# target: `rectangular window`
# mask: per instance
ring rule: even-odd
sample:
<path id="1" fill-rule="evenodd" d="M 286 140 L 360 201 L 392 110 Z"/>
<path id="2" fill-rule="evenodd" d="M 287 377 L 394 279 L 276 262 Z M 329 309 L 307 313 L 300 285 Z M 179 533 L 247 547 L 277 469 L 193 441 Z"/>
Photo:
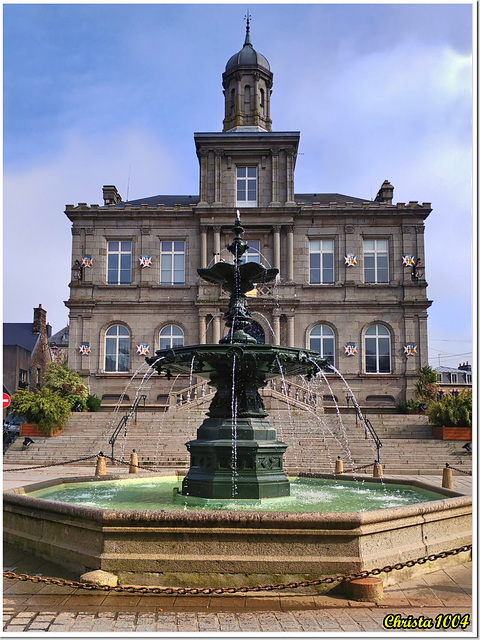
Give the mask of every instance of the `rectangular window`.
<path id="1" fill-rule="evenodd" d="M 466 383 L 468 384 L 472 384 L 472 375 L 470 374 L 466 374 Z"/>
<path id="2" fill-rule="evenodd" d="M 364 280 L 366 284 L 388 283 L 389 279 L 388 268 L 388 240 L 364 240 Z"/>
<path id="3" fill-rule="evenodd" d="M 164 285 L 168 285 L 185 284 L 185 241 L 162 241 L 160 255 L 160 283 Z"/>
<path id="4" fill-rule="evenodd" d="M 246 207 L 253 207 L 257 206 L 257 167 L 237 166 L 236 169 L 236 202 L 237 206 Z"/>
<path id="5" fill-rule="evenodd" d="M 132 262 L 132 241 L 109 241 L 107 248 L 107 283 L 112 285 L 127 284 L 131 284 Z"/>
<path id="6" fill-rule="evenodd" d="M 242 256 L 241 260 L 242 264 L 244 263 L 251 262 L 260 263 L 260 241 L 254 240 L 249 240 L 248 243 L 248 249 L 246 253 Z"/>
<path id="7" fill-rule="evenodd" d="M 312 240 L 310 243 L 310 259 L 309 280 L 310 284 L 334 284 L 334 240 Z"/>
<path id="8" fill-rule="evenodd" d="M 451 373 L 451 383 L 452 383 L 456 384 L 458 381 L 457 374 L 455 373 Z"/>
<path id="9" fill-rule="evenodd" d="M 26 370 L 20 369 L 19 372 L 19 377 L 18 386 L 20 389 L 24 389 L 28 387 L 28 373 Z"/>

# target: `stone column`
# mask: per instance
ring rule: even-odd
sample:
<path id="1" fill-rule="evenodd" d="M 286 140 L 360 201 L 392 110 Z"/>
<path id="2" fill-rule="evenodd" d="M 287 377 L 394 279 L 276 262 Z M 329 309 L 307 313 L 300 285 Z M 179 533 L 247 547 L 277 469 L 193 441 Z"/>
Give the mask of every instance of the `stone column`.
<path id="1" fill-rule="evenodd" d="M 295 206 L 294 197 L 294 185 L 293 174 L 294 158 L 295 154 L 294 150 L 290 148 L 291 149 L 286 149 L 286 206 Z"/>
<path id="2" fill-rule="evenodd" d="M 287 274 L 286 274 L 288 282 L 294 282 L 294 237 L 293 226 L 289 226 L 287 230 Z"/>
<path id="3" fill-rule="evenodd" d="M 295 345 L 295 319 L 293 314 L 287 316 L 287 338 L 288 346 L 290 347 L 294 347 Z"/>
<path id="4" fill-rule="evenodd" d="M 275 344 L 280 344 L 281 342 L 281 318 L 280 314 L 274 314 L 273 317 L 273 329 L 275 336 Z"/>
<path id="5" fill-rule="evenodd" d="M 213 343 L 216 344 L 218 343 L 221 337 L 221 317 L 218 315 L 213 318 Z"/>
<path id="6" fill-rule="evenodd" d="M 278 189 L 278 165 L 279 153 L 278 149 L 272 149 L 271 152 L 272 174 L 271 187 L 271 201 L 270 206 L 280 206 L 279 196 Z"/>
<path id="7" fill-rule="evenodd" d="M 199 314 L 199 344 L 205 344 L 206 342 L 206 317 L 203 315 Z"/>
<path id="8" fill-rule="evenodd" d="M 208 161 L 208 151 L 203 150 L 198 153 L 200 160 L 200 201 L 198 206 L 208 206 L 207 187 Z"/>
<path id="9" fill-rule="evenodd" d="M 219 253 L 220 255 L 220 237 L 221 227 L 219 226 L 215 226 L 213 227 L 214 233 L 214 245 L 213 249 L 214 253 L 214 262 L 216 263 L 218 262 L 220 258 Z"/>
<path id="10" fill-rule="evenodd" d="M 276 224 L 273 228 L 274 237 L 273 250 L 273 266 L 280 270 L 280 238 L 281 226 Z"/>
<path id="11" fill-rule="evenodd" d="M 221 197 L 221 158 L 223 154 L 223 150 L 214 150 L 215 162 L 214 188 L 214 206 L 222 206 Z"/>
<path id="12" fill-rule="evenodd" d="M 207 226 L 200 226 L 200 261 L 203 268 L 207 267 L 208 263 L 207 250 Z"/>

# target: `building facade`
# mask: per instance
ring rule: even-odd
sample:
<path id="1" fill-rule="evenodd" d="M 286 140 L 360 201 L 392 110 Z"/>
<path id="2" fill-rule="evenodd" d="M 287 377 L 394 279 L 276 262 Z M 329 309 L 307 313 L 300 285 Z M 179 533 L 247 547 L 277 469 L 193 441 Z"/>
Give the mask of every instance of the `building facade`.
<path id="1" fill-rule="evenodd" d="M 427 300 L 424 264 L 424 223 L 431 210 L 430 203 L 393 203 L 393 185 L 384 180 L 374 201 L 333 193 L 299 194 L 295 192 L 295 165 L 300 135 L 299 131 L 273 131 L 270 110 L 273 76 L 268 61 L 252 47 L 248 23 L 244 47 L 228 61 L 222 78 L 225 100 L 223 131 L 194 133 L 200 175 L 198 195 L 152 196 L 124 203 L 114 185 L 103 186 L 103 205 L 66 205 L 66 214 L 72 224 L 72 277 L 69 301 L 69 365 L 82 375 L 90 389 L 106 402 L 118 399 L 146 356 L 159 349 L 183 344 L 216 343 L 226 332 L 222 318 L 229 300 L 219 286 L 201 281 L 196 270 L 218 260 L 230 260 L 226 248 L 233 236 L 231 228 L 239 210 L 249 248 L 245 258 L 278 268 L 280 273 L 275 284 L 259 286 L 248 302 L 255 319 L 255 335 L 259 341 L 316 349 L 340 371 L 350 390 L 335 372 L 328 373 L 324 397 L 330 397 L 329 385 L 341 406 L 351 389 L 362 407 L 387 408 L 412 397 L 419 369 L 427 364 Z M 164 404 L 172 385 L 187 387 L 193 381 L 156 379 L 145 386 L 149 404 Z"/>
<path id="2" fill-rule="evenodd" d="M 42 386 L 44 373 L 48 364 L 52 359 L 48 345 L 48 340 L 51 335 L 51 327 L 47 322 L 47 313 L 40 303 L 33 311 L 33 323 L 3 323 L 3 379 L 4 391 L 10 395 L 21 389 L 31 390 L 38 389 Z"/>

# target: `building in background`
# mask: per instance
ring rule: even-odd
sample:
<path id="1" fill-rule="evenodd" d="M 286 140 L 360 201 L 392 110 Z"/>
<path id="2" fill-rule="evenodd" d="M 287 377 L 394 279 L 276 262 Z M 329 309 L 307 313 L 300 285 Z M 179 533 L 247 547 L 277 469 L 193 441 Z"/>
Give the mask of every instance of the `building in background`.
<path id="1" fill-rule="evenodd" d="M 67 326 L 62 329 L 51 336 L 48 341 L 52 360 L 53 361 L 59 364 L 66 365 L 68 362 L 69 329 L 70 327 Z"/>
<path id="2" fill-rule="evenodd" d="M 438 380 L 437 382 L 440 392 L 455 395 L 466 389 L 471 390 L 472 388 L 472 366 L 467 362 L 461 364 L 456 368 L 441 366 L 435 368 Z"/>
<path id="3" fill-rule="evenodd" d="M 48 346 L 48 339 L 51 334 L 51 327 L 46 321 L 47 313 L 40 304 L 34 310 L 33 323 L 3 323 L 3 383 L 4 391 L 10 395 L 20 389 L 34 390 L 42 385 L 43 377 L 47 364 L 52 360 Z"/>
<path id="4" fill-rule="evenodd" d="M 373 409 L 391 408 L 412 396 L 420 367 L 427 365 L 427 310 L 431 303 L 427 298 L 424 263 L 424 223 L 431 210 L 430 203 L 393 203 L 394 186 L 385 179 L 374 200 L 335 193 L 295 193 L 295 167 L 300 135 L 299 131 L 273 131 L 270 114 L 273 74 L 267 59 L 252 47 L 248 22 L 244 47 L 228 60 L 222 79 L 225 107 L 223 131 L 194 133 L 199 166 L 199 195 L 154 195 L 125 203 L 114 185 L 103 186 L 103 204 L 66 205 L 66 214 L 72 224 L 72 276 L 69 301 L 69 366 L 81 373 L 91 392 L 110 402 L 117 401 L 146 357 L 159 349 L 197 343 L 216 343 L 225 332 L 222 314 L 227 309 L 228 297 L 218 286 L 201 281 L 196 270 L 218 260 L 230 260 L 226 248 L 233 236 L 231 228 L 239 209 L 249 248 L 245 258 L 279 268 L 277 283 L 259 286 L 248 302 L 255 319 L 254 333 L 258 341 L 315 349 L 340 371 L 362 407 Z M 153 378 L 144 388 L 149 404 L 164 404 L 171 389 L 190 386 L 192 380 Z M 340 405 L 346 404 L 346 386 L 333 371 L 324 386 L 326 398 L 330 398 L 329 384 Z M 132 401 L 135 391 L 130 385 L 125 398 Z"/>

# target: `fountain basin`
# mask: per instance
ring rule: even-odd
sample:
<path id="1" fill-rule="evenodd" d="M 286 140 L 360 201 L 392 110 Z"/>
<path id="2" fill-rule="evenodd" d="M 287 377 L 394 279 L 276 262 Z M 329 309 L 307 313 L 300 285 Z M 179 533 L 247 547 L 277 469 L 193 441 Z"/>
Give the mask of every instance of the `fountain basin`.
<path id="1" fill-rule="evenodd" d="M 80 506 L 33 497 L 31 492 L 60 484 L 99 481 L 98 477 L 77 477 L 44 482 L 4 492 L 4 541 L 82 573 L 89 570 L 100 569 L 117 574 L 123 583 L 177 586 L 238 586 L 286 582 L 363 571 L 444 551 L 472 543 L 472 497 L 411 480 L 409 485 L 440 494 L 441 499 L 404 506 L 352 513 L 303 513 L 258 511 L 119 510 Z M 415 573 L 439 569 L 448 564 L 465 560 L 465 553 L 385 575 L 390 583 Z M 101 480 L 120 479 L 125 476 L 108 476 Z M 388 484 L 405 484 L 395 480 L 384 480 Z M 365 483 L 374 481 L 365 477 Z"/>

